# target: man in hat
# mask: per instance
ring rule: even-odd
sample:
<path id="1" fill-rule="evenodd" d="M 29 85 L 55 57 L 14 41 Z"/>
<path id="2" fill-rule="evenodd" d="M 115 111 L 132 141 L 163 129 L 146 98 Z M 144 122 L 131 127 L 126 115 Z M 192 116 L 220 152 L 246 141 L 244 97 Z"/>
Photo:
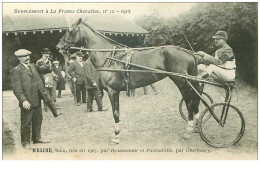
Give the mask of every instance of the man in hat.
<path id="1" fill-rule="evenodd" d="M 38 72 L 36 67 L 34 64 L 30 64 L 30 56 L 31 52 L 25 49 L 20 49 L 14 53 L 17 57 L 20 62 L 19 65 L 12 69 L 10 77 L 11 77 L 12 88 L 15 95 L 19 101 L 19 105 L 21 110 L 21 138 L 22 146 L 27 149 L 30 149 L 30 144 L 31 140 L 30 135 L 32 136 L 32 140 L 34 144 L 41 143 L 49 143 L 41 139 L 42 112 L 41 108 L 41 104 L 40 100 L 43 99 L 47 102 L 50 109 L 55 117 L 59 115 L 56 110 L 53 103 L 50 100 L 45 93 L 44 85 L 43 80 Z"/>
<path id="2" fill-rule="evenodd" d="M 86 87 L 88 96 L 87 99 L 87 110 L 88 112 L 92 112 L 93 110 L 93 100 L 95 96 L 98 108 L 98 111 L 105 111 L 108 109 L 104 109 L 102 105 L 102 94 L 99 88 L 99 76 L 97 71 L 92 62 L 90 58 L 88 58 L 83 68 L 84 68 L 84 71 L 86 79 Z"/>
<path id="3" fill-rule="evenodd" d="M 81 104 L 81 96 L 82 98 L 82 103 L 86 103 L 86 94 L 85 81 L 85 77 L 83 67 L 85 65 L 85 61 L 82 60 L 84 56 L 84 54 L 80 51 L 76 53 L 76 59 L 74 62 L 70 64 L 68 72 L 71 77 L 72 77 L 72 81 L 76 84 L 76 91 L 77 105 L 80 106 Z"/>
<path id="4" fill-rule="evenodd" d="M 68 72 L 67 75 L 67 80 L 71 91 L 72 97 L 74 96 L 75 92 L 74 81 L 73 83 L 72 78 L 69 74 Z M 69 56 L 68 64 L 68 68 L 76 59 L 76 54 L 73 54 Z"/>
<path id="5" fill-rule="evenodd" d="M 55 85 L 55 81 L 58 78 L 56 74 L 52 71 L 52 72 L 44 74 L 45 88 L 45 90 L 51 99 L 54 104 L 56 101 L 55 93 L 56 91 Z M 42 62 L 43 63 L 50 63 L 51 66 L 50 56 L 51 52 L 48 48 L 43 48 L 42 52 L 42 58 L 37 61 L 36 64 L 36 65 L 40 66 Z M 44 110 L 47 111 L 48 111 L 47 105 L 44 101 Z"/>
<path id="6" fill-rule="evenodd" d="M 199 61 L 198 69 L 200 74 L 197 76 L 202 78 L 206 78 L 209 76 L 213 78 L 214 79 L 222 81 L 233 81 L 235 78 L 235 72 L 236 66 L 235 61 L 235 57 L 234 53 L 232 49 L 226 42 L 228 38 L 227 33 L 224 31 L 219 31 L 211 38 L 213 38 L 216 46 L 218 48 L 216 52 L 215 51 L 215 56 L 211 56 L 208 54 L 202 51 L 198 51 L 197 53 L 202 57 Z"/>
<path id="7" fill-rule="evenodd" d="M 54 81 L 55 87 L 54 87 L 57 91 L 58 89 L 58 97 L 61 98 L 62 98 L 61 93 L 62 90 L 65 90 L 65 73 L 63 67 L 61 66 L 59 61 L 55 60 L 54 62 L 53 60 L 53 66 L 54 64 L 53 71 L 57 76 L 57 80 L 55 83 Z"/>

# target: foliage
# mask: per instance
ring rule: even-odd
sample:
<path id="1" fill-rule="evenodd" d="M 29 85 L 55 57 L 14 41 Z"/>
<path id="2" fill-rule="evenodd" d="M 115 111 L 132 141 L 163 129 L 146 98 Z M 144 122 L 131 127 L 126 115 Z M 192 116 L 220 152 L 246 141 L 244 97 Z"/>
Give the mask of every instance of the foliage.
<path id="1" fill-rule="evenodd" d="M 227 43 L 232 47 L 236 55 L 237 67 L 237 76 L 257 86 L 257 52 L 258 46 L 257 42 L 258 36 L 257 25 L 258 27 L 257 3 L 198 3 L 186 13 L 180 15 L 176 18 L 164 19 L 157 14 L 150 16 L 143 16 L 136 19 L 136 23 L 145 29 L 149 31 L 149 34 L 145 40 L 145 46 L 154 46 L 170 44 L 184 47 L 185 48 L 190 49 L 190 48 L 183 34 L 185 34 L 195 51 L 200 50 L 204 51 L 210 54 L 212 54 L 216 49 L 213 44 L 212 36 L 219 30 L 223 30 L 227 32 L 229 36 Z"/>

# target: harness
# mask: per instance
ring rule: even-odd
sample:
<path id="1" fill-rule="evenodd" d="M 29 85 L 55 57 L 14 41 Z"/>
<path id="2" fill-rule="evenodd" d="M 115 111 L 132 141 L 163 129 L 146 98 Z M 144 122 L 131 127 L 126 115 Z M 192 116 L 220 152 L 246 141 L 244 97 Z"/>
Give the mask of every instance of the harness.
<path id="1" fill-rule="evenodd" d="M 130 96 L 130 87 L 131 83 L 130 78 L 130 72 L 128 71 L 130 68 L 129 62 L 130 63 L 131 63 L 131 59 L 132 55 L 134 52 L 131 48 L 129 49 L 127 49 L 126 52 L 127 56 L 126 57 L 125 69 L 127 70 L 126 75 L 126 90 L 127 96 Z"/>

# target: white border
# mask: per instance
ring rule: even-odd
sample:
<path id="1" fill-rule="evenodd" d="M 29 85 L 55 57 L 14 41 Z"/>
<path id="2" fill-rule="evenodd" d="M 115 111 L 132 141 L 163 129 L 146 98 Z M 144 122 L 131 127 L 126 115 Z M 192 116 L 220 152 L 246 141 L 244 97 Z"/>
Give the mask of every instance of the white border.
<path id="1" fill-rule="evenodd" d="M 103 178 L 110 177 L 119 178 L 132 177 L 130 178 L 141 177 L 145 178 L 148 177 L 182 177 L 192 177 L 222 178 L 227 177 L 231 178 L 242 177 L 259 177 L 259 170 L 260 166 L 258 161 L 0 161 L 0 173 L 1 177 L 35 177 L 39 178 L 54 177 L 60 178 L 61 177 L 105 177 Z M 130 1 L 133 2 L 159 2 L 157 1 L 149 1 L 144 0 L 140 1 Z M 103 0 L 102 2 L 127 2 L 125 1 L 113 1 Z M 54 1 L 57 2 L 71 2 L 73 1 L 62 0 Z M 191 0 L 184 1 L 183 2 L 199 2 Z M 0 1 L 3 2 L 19 2 L 11 0 L 9 1 Z M 25 2 L 36 2 L 32 0 L 22 1 Z M 43 0 L 39 2 L 54 2 L 50 1 Z M 162 1 L 165 2 L 181 2 L 179 1 Z M 75 2 L 87 2 L 82 0 L 78 0 Z M 224 2 L 219 0 L 217 1 L 209 1 L 212 2 Z M 234 2 L 245 2 L 245 0 L 242 0 Z M 1 14 L 2 12 L 2 2 L 1 4 Z M 86 1 L 89 2 L 97 2 L 95 1 Z M 198 1 L 201 2 L 209 2 L 207 1 Z M 233 2 L 235 1 L 224 1 L 227 2 Z M 2 141 L 0 144 L 2 149 Z M 259 2 L 257 1 L 249 1 L 252 2 Z M 1 109 L 2 107 L 2 100 L 1 101 Z M 2 39 L 1 41 L 1 48 L 2 46 Z M 1 68 L 2 66 L 2 59 L 1 61 Z M 2 79 L 2 72 L 0 76 Z M 2 128 L 2 121 L 0 125 Z M 2 131 L 0 135 L 2 138 Z M 1 25 L 2 23 L 2 17 L 1 19 Z M 2 98 L 2 92 L 0 97 Z M 259 121 L 258 123 L 258 129 L 259 127 Z M 1 159 L 2 157 L 2 151 L 1 153 Z"/>

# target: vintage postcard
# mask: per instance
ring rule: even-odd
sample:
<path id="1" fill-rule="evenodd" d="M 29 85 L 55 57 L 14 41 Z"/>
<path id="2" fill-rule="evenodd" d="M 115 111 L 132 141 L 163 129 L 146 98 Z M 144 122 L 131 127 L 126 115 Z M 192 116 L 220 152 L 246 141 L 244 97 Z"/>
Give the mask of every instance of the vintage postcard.
<path id="1" fill-rule="evenodd" d="M 2 133 L 3 160 L 160 160 L 256 160 L 258 147 L 258 114 L 257 109 L 258 87 L 258 50 L 258 2 L 188 3 L 78 3 L 13 3 L 3 2 L 2 7 Z"/>

